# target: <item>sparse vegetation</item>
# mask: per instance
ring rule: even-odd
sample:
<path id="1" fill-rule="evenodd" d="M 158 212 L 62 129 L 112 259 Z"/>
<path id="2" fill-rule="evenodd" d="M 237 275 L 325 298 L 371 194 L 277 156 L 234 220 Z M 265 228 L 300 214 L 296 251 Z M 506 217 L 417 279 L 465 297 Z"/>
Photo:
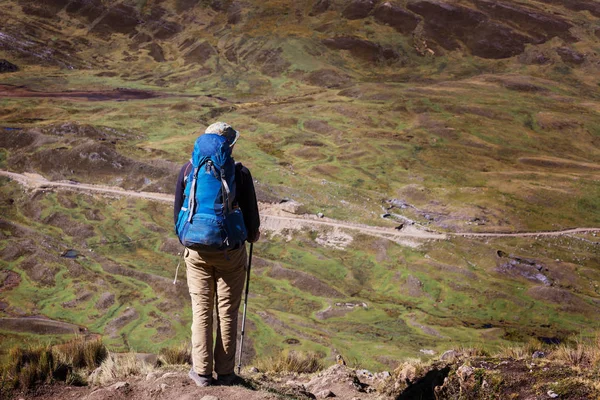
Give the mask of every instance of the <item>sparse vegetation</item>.
<path id="1" fill-rule="evenodd" d="M 122 380 L 132 376 L 136 376 L 145 375 L 153 370 L 155 368 L 137 357 L 135 353 L 109 353 L 108 357 L 100 365 L 98 373 L 90 378 L 92 384 L 101 386 L 113 383 L 118 380 Z"/>
<path id="2" fill-rule="evenodd" d="M 478 21 L 477 37 L 444 27 L 444 9 L 433 16 L 415 9 L 420 1 L 397 2 L 401 15 L 420 15 L 414 32 L 372 10 L 356 20 L 343 15 L 345 2 L 295 1 L 293 10 L 280 1 L 233 2 L 239 10 L 207 1 L 101 1 L 102 12 L 88 22 L 89 7 L 59 7 L 63 2 L 29 2 L 1 1 L 0 56 L 24 67 L 2 75 L 0 168 L 12 171 L 42 174 L 49 179 L 121 187 L 126 189 L 170 193 L 179 165 L 188 158 L 195 133 L 216 119 L 226 120 L 243 132 L 234 155 L 252 170 L 261 200 L 273 202 L 291 198 L 304 204 L 298 211 L 377 226 L 398 226 L 406 218 L 430 230 L 454 232 L 542 231 L 600 224 L 597 14 L 597 8 L 581 11 L 567 1 L 510 3 L 520 20 L 483 10 L 488 2 L 464 0 L 453 13 Z M 286 368 L 291 353 L 330 355 L 334 347 L 359 367 L 390 370 L 409 357 L 431 358 L 422 349 L 441 353 L 450 347 L 473 347 L 470 357 L 485 357 L 499 351 L 502 356 L 525 362 L 536 343 L 513 347 L 534 338 L 563 341 L 574 333 L 589 334 L 597 329 L 599 271 L 598 237 L 590 233 L 555 237 L 493 238 L 454 238 L 410 248 L 352 232 L 353 242 L 341 250 L 324 247 L 317 241 L 322 231 L 297 232 L 257 242 L 255 254 L 260 260 L 252 278 L 248 357 L 280 353 L 280 368 Z M 185 283 L 171 285 L 179 248 L 171 228 L 170 206 L 116 195 L 109 197 L 40 188 L 32 192 L 4 178 L 0 178 L 0 317 L 19 320 L 0 328 L 0 364 L 6 362 L 12 345 L 27 342 L 42 350 L 48 341 L 64 340 L 82 329 L 103 336 L 103 345 L 80 352 L 75 345 L 50 361 L 88 370 L 102 359 L 105 345 L 112 351 L 162 352 L 165 364 L 184 363 L 189 354 L 179 344 L 188 338 L 191 315 Z M 555 349 L 556 362 L 599 364 L 592 347 Z M 22 383 L 48 381 L 49 355 L 22 366 Z M 106 366 L 105 380 L 146 368 L 132 361 L 120 370 L 113 358 Z M 52 332 L 43 337 L 44 327 L 23 316 L 40 315 L 53 319 Z M 523 11 L 533 10 L 559 29 L 546 31 L 546 25 Z M 486 45 L 497 54 L 482 52 L 488 37 L 516 39 Z M 77 251 L 75 260 L 60 257 L 65 248 Z M 496 380 L 478 375 L 476 388 Z M 315 4 L 331 3 L 326 10 L 312 10 Z M 391 198 L 406 205 L 389 208 Z"/>
<path id="3" fill-rule="evenodd" d="M 13 347 L 9 352 L 6 361 L 1 367 L 2 383 L 0 389 L 5 391 L 15 389 L 30 390 L 40 385 L 60 381 L 72 385 L 86 384 L 84 376 L 99 366 L 106 358 L 108 353 L 100 339 L 86 340 L 83 336 L 70 342 L 60 345 L 53 346 L 47 345 L 29 346 L 25 347 L 21 345 Z"/>
<path id="4" fill-rule="evenodd" d="M 186 342 L 179 345 L 165 348 L 161 349 L 159 353 L 159 359 L 163 364 L 168 365 L 180 365 L 185 364 L 190 365 L 192 364 L 190 343 Z"/>
<path id="5" fill-rule="evenodd" d="M 324 356 L 313 352 L 301 352 L 290 350 L 284 350 L 273 356 L 258 359 L 254 364 L 261 371 L 278 374 L 279 373 L 293 373 L 310 374 L 322 370 L 324 367 L 322 359 Z"/>

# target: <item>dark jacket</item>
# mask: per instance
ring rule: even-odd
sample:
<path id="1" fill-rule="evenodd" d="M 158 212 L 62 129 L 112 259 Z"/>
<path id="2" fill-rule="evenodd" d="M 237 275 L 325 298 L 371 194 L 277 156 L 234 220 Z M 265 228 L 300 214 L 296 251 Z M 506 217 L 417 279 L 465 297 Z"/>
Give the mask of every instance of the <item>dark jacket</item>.
<path id="1" fill-rule="evenodd" d="M 249 170 L 240 163 L 236 163 L 235 173 L 236 189 L 236 196 L 233 203 L 237 203 L 242 211 L 248 236 L 248 241 L 252 242 L 256 241 L 258 235 L 260 224 L 260 220 L 257 201 L 252 177 Z M 184 200 L 184 189 L 185 191 L 184 179 L 189 173 L 192 167 L 189 161 L 181 168 L 177 181 L 175 193 L 174 210 L 174 224 L 177 225 L 178 216 Z"/>

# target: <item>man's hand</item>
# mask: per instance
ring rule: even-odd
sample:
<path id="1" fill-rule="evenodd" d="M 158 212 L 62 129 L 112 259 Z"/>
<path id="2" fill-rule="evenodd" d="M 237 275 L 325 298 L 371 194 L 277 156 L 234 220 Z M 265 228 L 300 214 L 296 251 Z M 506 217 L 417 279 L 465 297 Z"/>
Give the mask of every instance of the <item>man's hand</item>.
<path id="1" fill-rule="evenodd" d="M 258 241 L 260 238 L 261 234 L 260 229 L 257 233 L 257 234 L 253 241 L 249 241 L 250 243 L 254 243 Z"/>

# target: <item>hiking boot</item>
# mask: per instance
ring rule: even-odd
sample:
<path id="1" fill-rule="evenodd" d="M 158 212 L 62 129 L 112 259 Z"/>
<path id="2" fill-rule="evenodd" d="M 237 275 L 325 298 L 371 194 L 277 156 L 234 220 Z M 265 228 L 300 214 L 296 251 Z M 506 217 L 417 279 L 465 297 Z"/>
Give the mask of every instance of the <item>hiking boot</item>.
<path id="1" fill-rule="evenodd" d="M 212 383 L 212 375 L 200 375 L 196 373 L 192 368 L 189 372 L 188 376 L 195 382 L 197 386 L 202 387 L 210 386 Z"/>
<path id="2" fill-rule="evenodd" d="M 218 375 L 217 379 L 217 383 L 218 385 L 227 386 L 233 385 L 238 380 L 238 376 L 234 373 L 223 375 Z"/>

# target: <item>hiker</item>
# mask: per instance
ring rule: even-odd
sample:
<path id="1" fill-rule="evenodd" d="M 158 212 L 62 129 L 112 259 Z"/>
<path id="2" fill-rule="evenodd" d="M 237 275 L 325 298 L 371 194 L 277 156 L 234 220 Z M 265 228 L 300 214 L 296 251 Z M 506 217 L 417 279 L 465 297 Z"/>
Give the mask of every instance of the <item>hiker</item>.
<path id="1" fill-rule="evenodd" d="M 216 384 L 231 385 L 237 377 L 234 372 L 238 314 L 244 287 L 247 256 L 245 241 L 253 243 L 259 239 L 259 212 L 252 177 L 249 170 L 240 163 L 234 163 L 231 152 L 240 134 L 226 123 L 218 122 L 211 125 L 197 138 L 191 160 L 182 167 L 177 181 L 174 208 L 174 220 L 179 239 L 185 247 L 184 256 L 187 272 L 187 281 L 192 304 L 192 367 L 188 375 L 199 386 L 212 385 L 213 363 L 217 377 Z M 216 307 L 216 342 L 213 342 L 213 311 Z"/>

